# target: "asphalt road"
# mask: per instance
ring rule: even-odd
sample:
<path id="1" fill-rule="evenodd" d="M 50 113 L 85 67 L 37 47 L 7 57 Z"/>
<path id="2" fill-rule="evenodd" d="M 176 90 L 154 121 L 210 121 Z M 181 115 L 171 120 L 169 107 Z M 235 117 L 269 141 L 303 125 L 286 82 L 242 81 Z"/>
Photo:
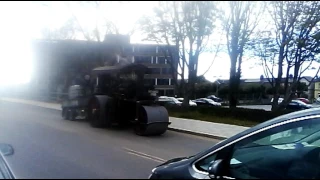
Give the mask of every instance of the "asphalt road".
<path id="1" fill-rule="evenodd" d="M 79 121 L 67 121 L 62 119 L 59 111 L 28 105 L 0 101 L 0 143 L 7 143 L 12 145 L 15 151 L 14 155 L 6 157 L 7 160 L 17 178 L 72 178 L 76 179 L 89 178 L 147 178 L 153 168 L 163 162 L 172 158 L 192 155 L 213 145 L 219 141 L 217 140 L 175 132 L 167 131 L 164 135 L 156 137 L 143 137 L 135 135 L 131 129 L 121 129 L 117 128 L 109 129 L 99 129 L 91 128 L 87 122 Z"/>

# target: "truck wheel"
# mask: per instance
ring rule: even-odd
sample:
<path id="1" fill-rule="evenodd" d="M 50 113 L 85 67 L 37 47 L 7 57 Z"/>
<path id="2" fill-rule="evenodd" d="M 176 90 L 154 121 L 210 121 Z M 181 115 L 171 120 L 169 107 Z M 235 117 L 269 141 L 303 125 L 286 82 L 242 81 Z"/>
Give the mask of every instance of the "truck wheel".
<path id="1" fill-rule="evenodd" d="M 107 127 L 111 126 L 112 120 L 113 115 L 111 110 L 114 108 L 112 102 L 112 98 L 102 95 L 97 95 L 90 101 L 88 111 L 88 118 L 92 127 L 100 128 L 105 127 Z"/>
<path id="2" fill-rule="evenodd" d="M 112 122 L 114 121 L 115 111 L 114 113 L 115 107 L 115 106 L 113 102 L 113 99 L 109 97 L 108 97 L 105 107 L 105 116 L 104 123 L 105 121 L 105 126 L 109 128 L 110 127 L 112 126 Z"/>
<path id="3" fill-rule="evenodd" d="M 62 118 L 65 120 L 67 120 L 67 109 L 66 108 L 62 108 Z"/>
<path id="4" fill-rule="evenodd" d="M 88 113 L 88 120 L 90 121 L 90 125 L 93 127 L 97 128 L 102 126 L 103 125 L 99 122 L 100 116 L 100 106 L 98 101 L 94 98 L 89 104 Z"/>
<path id="5" fill-rule="evenodd" d="M 93 98 L 89 104 L 89 109 L 88 113 L 90 124 L 93 127 L 97 128 L 101 128 L 105 125 L 103 123 L 104 115 L 103 117 L 104 109 L 104 103 L 100 102 L 99 101 L 97 97 Z"/>
<path id="6" fill-rule="evenodd" d="M 76 114 L 75 110 L 70 110 L 70 116 L 69 120 L 74 121 L 76 116 Z"/>
<path id="7" fill-rule="evenodd" d="M 68 109 L 66 113 L 67 114 L 66 117 L 67 120 L 72 120 L 72 110 L 70 109 Z"/>

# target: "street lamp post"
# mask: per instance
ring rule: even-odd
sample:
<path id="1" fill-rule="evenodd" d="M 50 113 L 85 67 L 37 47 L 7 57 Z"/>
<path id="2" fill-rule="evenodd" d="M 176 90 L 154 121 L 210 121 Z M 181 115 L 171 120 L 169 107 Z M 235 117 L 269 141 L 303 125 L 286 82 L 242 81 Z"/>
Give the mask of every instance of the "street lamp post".
<path id="1" fill-rule="evenodd" d="M 218 95 L 219 91 L 219 86 L 221 83 L 219 80 L 219 78 L 223 77 L 221 76 L 213 76 L 213 77 L 218 79 L 215 81 L 216 85 L 216 95 L 218 98 L 219 93 Z"/>
<path id="2" fill-rule="evenodd" d="M 217 79 L 216 83 L 217 81 L 216 85 L 217 83 L 216 92 L 216 96 L 218 97 L 219 96 L 218 91 L 219 93 L 219 85 L 221 84 Z"/>

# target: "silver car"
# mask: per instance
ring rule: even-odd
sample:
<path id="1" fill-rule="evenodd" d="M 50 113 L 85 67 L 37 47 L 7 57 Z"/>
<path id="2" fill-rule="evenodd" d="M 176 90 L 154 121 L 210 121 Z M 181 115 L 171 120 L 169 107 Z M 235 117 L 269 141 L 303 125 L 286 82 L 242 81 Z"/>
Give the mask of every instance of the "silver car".
<path id="1" fill-rule="evenodd" d="M 194 102 L 190 100 L 189 101 L 189 106 L 196 106 L 198 105 Z M 184 98 L 177 98 L 177 100 L 180 100 L 178 101 L 183 102 Z"/>

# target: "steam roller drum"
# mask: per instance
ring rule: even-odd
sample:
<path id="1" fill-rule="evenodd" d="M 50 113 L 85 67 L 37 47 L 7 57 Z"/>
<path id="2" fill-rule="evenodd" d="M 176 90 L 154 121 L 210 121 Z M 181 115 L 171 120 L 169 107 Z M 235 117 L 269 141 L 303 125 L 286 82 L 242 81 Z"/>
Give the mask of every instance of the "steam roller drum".
<path id="1" fill-rule="evenodd" d="M 165 133 L 168 128 L 169 122 L 169 116 L 167 110 L 162 106 L 139 106 L 138 109 L 138 122 L 135 127 L 135 133 L 139 135 L 145 136 L 154 135 L 160 135 L 164 133 Z"/>

